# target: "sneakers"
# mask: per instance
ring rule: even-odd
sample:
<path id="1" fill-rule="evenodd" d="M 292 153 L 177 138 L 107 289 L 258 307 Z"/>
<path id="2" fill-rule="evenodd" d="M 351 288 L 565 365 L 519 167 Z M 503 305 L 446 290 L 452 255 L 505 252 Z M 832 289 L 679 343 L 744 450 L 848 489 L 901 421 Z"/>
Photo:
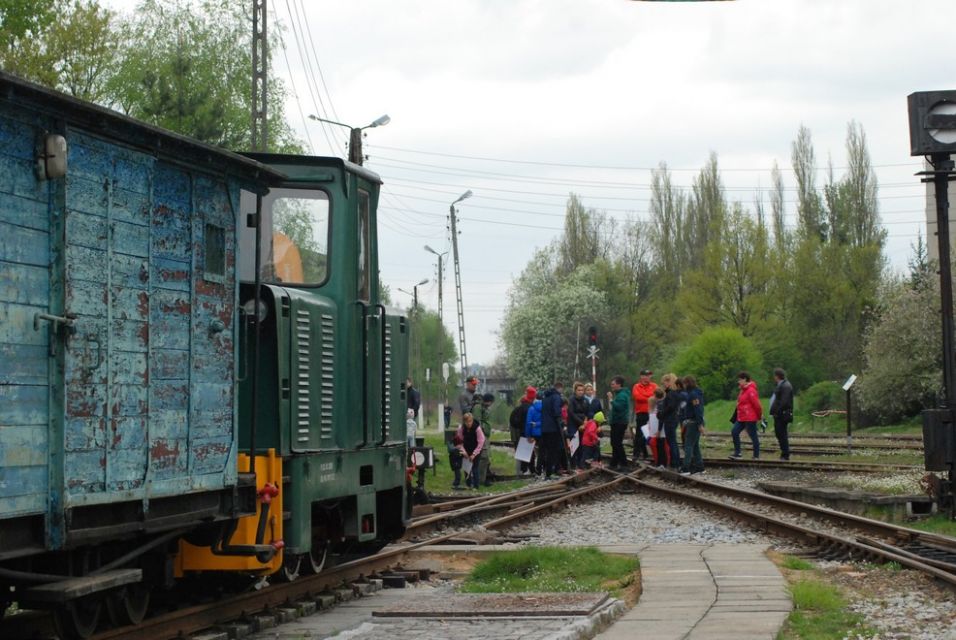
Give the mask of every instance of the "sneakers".
<path id="1" fill-rule="evenodd" d="M 690 476 L 692 472 L 688 471 L 680 471 L 680 475 L 683 476 Z"/>
<path id="2" fill-rule="evenodd" d="M 734 460 L 738 460 L 742 458 L 742 454 L 738 453 L 734 453 L 730 455 L 729 454 L 729 459 Z"/>
<path id="3" fill-rule="evenodd" d="M 657 468 L 657 470 L 661 471 L 665 470 L 665 466 L 663 465 L 658 465 Z"/>

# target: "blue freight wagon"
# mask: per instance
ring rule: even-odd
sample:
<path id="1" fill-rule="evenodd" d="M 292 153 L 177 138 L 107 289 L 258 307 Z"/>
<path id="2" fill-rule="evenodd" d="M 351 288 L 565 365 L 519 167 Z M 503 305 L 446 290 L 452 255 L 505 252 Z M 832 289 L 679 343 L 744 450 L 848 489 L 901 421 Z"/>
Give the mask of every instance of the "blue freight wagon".
<path id="1" fill-rule="evenodd" d="M 376 214 L 380 178 L 342 159 L 271 154 L 240 155 L 163 130 L 0 72 L 0 618 L 8 602 L 53 609 L 60 636 L 86 638 L 102 625 L 103 610 L 113 625 L 135 624 L 148 614 L 151 593 L 158 587 L 174 593 L 178 578 L 209 579 L 221 588 L 224 574 L 293 580 L 302 572 L 320 571 L 330 555 L 373 549 L 401 534 L 408 517 L 404 407 L 408 351 L 407 319 L 387 311 L 379 297 Z"/>

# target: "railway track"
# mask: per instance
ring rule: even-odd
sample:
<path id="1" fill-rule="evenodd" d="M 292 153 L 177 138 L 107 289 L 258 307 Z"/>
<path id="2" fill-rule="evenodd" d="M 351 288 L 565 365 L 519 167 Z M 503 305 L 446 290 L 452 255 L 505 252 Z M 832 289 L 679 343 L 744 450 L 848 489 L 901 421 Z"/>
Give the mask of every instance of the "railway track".
<path id="1" fill-rule="evenodd" d="M 385 572 L 400 571 L 411 551 L 432 545 L 477 541 L 462 539 L 460 531 L 436 534 L 433 529 L 461 520 L 482 518 L 481 526 L 487 530 L 501 529 L 527 518 L 559 508 L 573 501 L 590 499 L 613 490 L 626 481 L 627 476 L 608 478 L 593 471 L 505 494 L 464 498 L 434 505 L 432 513 L 419 515 L 411 520 L 406 537 L 429 537 L 420 541 L 405 541 L 387 548 L 374 555 L 344 563 L 289 583 L 276 583 L 255 591 L 227 596 L 215 601 L 189 606 L 148 618 L 138 625 L 114 628 L 95 634 L 90 640 L 166 640 L 183 637 L 238 621 L 254 621 L 262 612 L 310 612 L 346 595 L 365 590 L 371 576 Z M 19 621 L 0 626 L 0 636 L 4 639 L 50 637 L 53 629 L 47 617 L 27 614 Z"/>
<path id="2" fill-rule="evenodd" d="M 712 511 L 725 514 L 754 528 L 790 539 L 815 549 L 817 554 L 828 559 L 845 558 L 892 562 L 926 573 L 956 589 L 956 538 L 926 532 L 771 495 L 665 471 L 651 470 L 643 477 L 621 476 L 641 490 L 657 497 L 685 502 Z M 837 533 L 786 519 L 768 511 L 775 511 L 797 516 L 797 520 L 816 519 L 846 530 Z"/>
<path id="3" fill-rule="evenodd" d="M 751 468 L 782 469 L 802 471 L 876 473 L 892 473 L 904 471 L 918 471 L 924 469 L 917 465 L 864 463 L 854 462 L 824 461 L 816 461 L 761 459 L 744 458 L 732 460 L 723 457 L 719 458 L 705 458 L 705 467 L 734 468 L 746 467 Z"/>

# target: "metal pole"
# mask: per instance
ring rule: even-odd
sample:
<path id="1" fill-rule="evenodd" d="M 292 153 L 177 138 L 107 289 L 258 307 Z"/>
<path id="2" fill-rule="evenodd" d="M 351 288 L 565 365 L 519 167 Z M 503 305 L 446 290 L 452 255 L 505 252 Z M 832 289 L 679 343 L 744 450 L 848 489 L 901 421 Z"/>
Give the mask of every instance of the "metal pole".
<path id="1" fill-rule="evenodd" d="M 954 169 L 954 163 L 948 154 L 932 154 L 931 161 L 934 167 L 934 181 L 937 210 L 937 228 L 941 292 L 943 341 L 944 407 L 951 408 L 956 400 L 956 373 L 954 373 L 954 334 L 953 299 L 950 244 L 948 188 L 949 178 Z"/>
<path id="2" fill-rule="evenodd" d="M 252 125 L 251 146 L 254 151 L 268 151 L 267 128 L 267 86 L 268 56 L 267 33 L 267 0 L 253 0 L 253 23 L 252 56 L 253 71 L 252 82 Z"/>
<path id="3" fill-rule="evenodd" d="M 951 177 L 954 173 L 954 163 L 948 153 L 933 153 L 930 161 L 934 168 L 933 177 L 937 210 L 937 227 L 943 340 L 943 372 L 944 380 L 942 406 L 949 412 L 948 424 L 950 429 L 949 482 L 951 490 L 950 519 L 956 519 L 956 460 L 956 422 L 953 415 L 953 404 L 956 399 L 956 376 L 954 372 L 954 331 L 949 214 L 948 185 Z"/>
<path id="4" fill-rule="evenodd" d="M 442 257 L 439 253 L 438 258 L 438 312 L 439 320 L 438 343 L 439 365 L 438 370 L 440 376 L 441 374 L 444 362 L 443 353 L 443 328 L 443 289 L 442 284 L 443 280 L 442 265 Z M 447 382 L 443 382 L 443 406 L 447 404 L 448 400 L 447 387 Z"/>
<path id="5" fill-rule="evenodd" d="M 349 151 L 349 161 L 358 165 L 363 165 L 362 132 L 362 128 L 351 128 L 350 132 Z"/>
<path id="6" fill-rule="evenodd" d="M 846 426 L 847 442 L 848 452 L 853 450 L 852 449 L 851 414 L 851 389 L 846 389 Z"/>
<path id="7" fill-rule="evenodd" d="M 458 323 L 459 345 L 462 376 L 466 376 L 468 367 L 466 349 L 462 294 L 459 257 L 456 224 L 456 213 L 454 203 L 450 207 L 450 228 L 452 240 L 452 244 L 456 289 Z"/>
<path id="8" fill-rule="evenodd" d="M 575 354 L 575 358 L 574 373 L 573 377 L 575 381 L 578 380 L 579 366 L 580 344 L 580 330 L 581 326 L 580 321 L 577 324 L 576 343 Z"/>

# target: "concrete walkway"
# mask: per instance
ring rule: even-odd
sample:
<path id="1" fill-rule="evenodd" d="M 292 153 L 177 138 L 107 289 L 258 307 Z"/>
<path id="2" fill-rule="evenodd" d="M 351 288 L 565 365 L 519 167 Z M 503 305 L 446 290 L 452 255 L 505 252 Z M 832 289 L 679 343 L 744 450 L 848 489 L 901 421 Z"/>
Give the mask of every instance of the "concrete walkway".
<path id="1" fill-rule="evenodd" d="M 765 546 L 749 544 L 706 545 L 669 544 L 648 546 L 640 552 L 643 592 L 638 604 L 598 636 L 596 640 L 630 640 L 640 638 L 659 640 L 773 640 L 789 614 L 792 606 L 785 580 L 774 564 L 764 555 Z"/>

